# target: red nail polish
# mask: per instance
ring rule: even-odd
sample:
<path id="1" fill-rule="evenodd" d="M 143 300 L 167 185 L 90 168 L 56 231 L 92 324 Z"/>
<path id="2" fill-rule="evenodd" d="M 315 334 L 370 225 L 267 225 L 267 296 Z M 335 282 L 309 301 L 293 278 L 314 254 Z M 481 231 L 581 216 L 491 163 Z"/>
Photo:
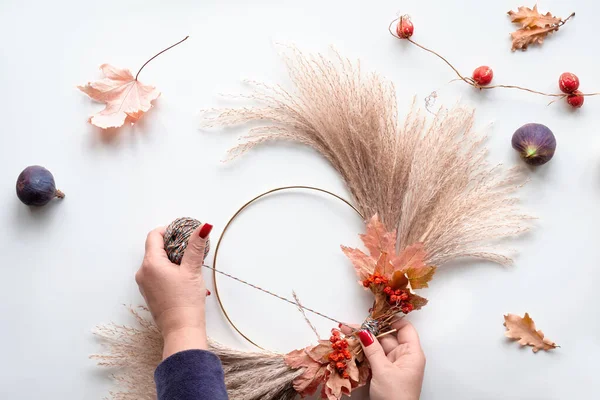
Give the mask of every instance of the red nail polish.
<path id="1" fill-rule="evenodd" d="M 364 347 L 367 347 L 374 343 L 374 339 L 371 333 L 367 330 L 362 330 L 358 332 L 359 338 L 362 343 Z"/>
<path id="2" fill-rule="evenodd" d="M 213 225 L 206 223 L 202 226 L 202 227 L 199 232 L 199 236 L 203 239 L 205 239 L 210 233 L 213 228 Z"/>
<path id="3" fill-rule="evenodd" d="M 339 323 L 338 326 L 338 328 L 342 328 L 342 323 Z"/>
<path id="4" fill-rule="evenodd" d="M 206 289 L 206 296 L 210 296 L 211 295 L 211 291 L 208 289 Z"/>

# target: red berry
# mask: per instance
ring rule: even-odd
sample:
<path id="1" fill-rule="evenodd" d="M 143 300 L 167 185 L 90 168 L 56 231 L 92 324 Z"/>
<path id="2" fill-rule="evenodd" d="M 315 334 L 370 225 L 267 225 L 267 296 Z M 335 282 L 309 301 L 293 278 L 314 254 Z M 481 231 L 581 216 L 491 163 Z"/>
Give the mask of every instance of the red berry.
<path id="1" fill-rule="evenodd" d="M 493 78 L 493 71 L 490 67 L 486 66 L 480 66 L 474 70 L 472 77 L 475 82 L 479 85 L 484 86 L 488 85 L 492 80 Z"/>
<path id="2" fill-rule="evenodd" d="M 397 302 L 398 298 L 396 295 L 391 295 L 390 298 L 390 302 L 395 303 Z"/>
<path id="3" fill-rule="evenodd" d="M 576 91 L 579 87 L 579 81 L 578 77 L 574 74 L 569 72 L 564 72 L 566 73 L 561 74 L 559 78 L 559 86 L 561 91 L 568 94 Z"/>
<path id="4" fill-rule="evenodd" d="M 342 375 L 342 376 L 344 379 L 348 379 L 349 377 L 349 376 L 348 372 L 344 371 Z"/>
<path id="5" fill-rule="evenodd" d="M 345 364 L 341 362 L 338 362 L 336 365 L 337 369 L 343 369 L 345 368 Z"/>
<path id="6" fill-rule="evenodd" d="M 405 16 L 401 17 L 397 25 L 397 32 L 398 37 L 404 39 L 408 38 L 412 36 L 414 32 L 414 26 L 409 17 L 408 16 Z"/>
<path id="7" fill-rule="evenodd" d="M 571 94 L 567 95 L 567 100 L 568 104 L 575 108 L 579 108 L 583 105 L 584 101 L 584 97 L 580 91 L 576 90 Z"/>

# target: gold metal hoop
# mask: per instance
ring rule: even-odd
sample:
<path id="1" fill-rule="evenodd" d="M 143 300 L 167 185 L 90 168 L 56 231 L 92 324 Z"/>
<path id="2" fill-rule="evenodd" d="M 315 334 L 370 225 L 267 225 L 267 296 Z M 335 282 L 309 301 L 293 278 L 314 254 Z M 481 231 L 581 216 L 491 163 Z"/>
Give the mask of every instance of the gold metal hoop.
<path id="1" fill-rule="evenodd" d="M 226 224 L 219 238 L 215 248 L 213 263 L 213 273 L 214 289 L 218 303 L 225 317 L 231 326 L 247 341 L 260 349 L 265 350 L 265 349 L 252 340 L 237 327 L 227 312 L 222 302 L 218 288 L 217 279 L 217 271 L 216 273 L 218 255 L 221 243 L 226 233 L 233 222 L 239 215 L 251 205 L 264 197 L 277 192 L 292 190 L 306 190 L 324 193 L 333 197 L 341 201 L 347 205 L 359 215 L 364 221 L 364 217 L 358 209 L 347 200 L 331 192 L 320 188 L 308 186 L 288 186 L 275 188 L 258 195 L 239 208 Z"/>

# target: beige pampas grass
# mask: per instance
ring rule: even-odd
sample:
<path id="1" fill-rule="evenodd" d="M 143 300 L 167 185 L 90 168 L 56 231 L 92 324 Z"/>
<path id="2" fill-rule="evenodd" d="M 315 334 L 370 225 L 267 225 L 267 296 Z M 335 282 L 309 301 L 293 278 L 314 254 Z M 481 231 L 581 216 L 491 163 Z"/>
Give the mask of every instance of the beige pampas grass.
<path id="1" fill-rule="evenodd" d="M 296 89 L 290 92 L 280 87 L 256 83 L 254 93 L 249 97 L 259 102 L 260 106 L 222 110 L 216 117 L 208 119 L 207 126 L 237 125 L 253 121 L 267 121 L 266 125 L 253 128 L 230 153 L 231 158 L 241 155 L 256 146 L 274 140 L 296 141 L 312 147 L 325 157 L 341 175 L 351 192 L 360 211 L 368 218 L 377 213 L 388 230 L 398 229 L 398 249 L 416 242 L 424 242 L 430 264 L 439 265 L 460 257 L 474 257 L 504 264 L 512 261 L 502 250 L 493 246 L 493 240 L 516 235 L 526 230 L 526 216 L 520 213 L 514 193 L 524 181 L 517 169 L 505 171 L 500 166 L 490 167 L 485 160 L 487 151 L 483 146 L 484 138 L 473 131 L 473 111 L 458 106 L 449 110 L 440 110 L 431 122 L 418 112 L 411 112 L 401 124 L 398 120 L 394 85 L 375 74 L 362 74 L 360 67 L 336 54 L 332 61 L 321 55 L 312 56 L 303 54 L 293 47 L 283 56 Z"/>
<path id="2" fill-rule="evenodd" d="M 473 111 L 460 107 L 440 111 L 430 122 L 420 112 L 411 112 L 403 122 L 398 121 L 395 87 L 375 74 L 364 75 L 359 68 L 337 54 L 332 60 L 320 55 L 308 56 L 291 47 L 284 57 L 295 89 L 290 92 L 280 87 L 257 84 L 250 98 L 261 104 L 253 107 L 223 110 L 206 122 L 208 126 L 236 125 L 261 120 L 265 125 L 253 128 L 230 153 L 231 158 L 238 156 L 261 144 L 275 140 L 288 140 L 308 145 L 324 156 L 341 175 L 352 194 L 358 209 L 368 218 L 377 213 L 388 230 L 398 229 L 398 250 L 417 242 L 424 242 L 429 264 L 439 265 L 460 257 L 474 257 L 508 265 L 512 261 L 504 250 L 494 246 L 497 240 L 517 235 L 527 229 L 527 216 L 520 213 L 514 194 L 524 180 L 518 171 L 487 165 L 483 138 L 473 131 Z M 111 394 L 114 400 L 156 400 L 153 373 L 161 359 L 162 339 L 154 324 L 134 311 L 139 328 L 113 325 L 101 327 L 98 333 L 107 340 L 108 353 L 94 357 L 102 365 L 117 368 L 115 376 L 123 391 Z M 303 370 L 291 370 L 285 363 L 282 355 L 264 352 L 241 352 L 211 342 L 211 348 L 223 361 L 229 397 L 233 400 L 288 400 L 297 396 L 291 383 Z"/>

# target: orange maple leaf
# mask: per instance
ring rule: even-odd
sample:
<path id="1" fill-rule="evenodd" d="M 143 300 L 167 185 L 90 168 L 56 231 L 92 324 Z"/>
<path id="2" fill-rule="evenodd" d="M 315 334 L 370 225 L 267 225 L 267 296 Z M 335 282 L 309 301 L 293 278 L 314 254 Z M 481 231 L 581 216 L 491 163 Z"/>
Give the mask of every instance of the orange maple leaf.
<path id="1" fill-rule="evenodd" d="M 342 250 L 353 264 L 358 276 L 361 281 L 374 273 L 382 274 L 391 278 L 393 288 L 404 288 L 410 282 L 411 288 L 416 289 L 428 287 L 428 283 L 432 278 L 436 267 L 425 265 L 426 254 L 423 243 L 415 243 L 407 247 L 400 253 L 396 254 L 396 231 L 387 231 L 376 213 L 366 225 L 366 233 L 359 235 L 371 255 L 368 255 L 360 250 L 341 246 Z"/>
<path id="2" fill-rule="evenodd" d="M 152 102 L 162 94 L 153 86 L 143 84 L 134 78 L 130 70 L 117 68 L 108 64 L 104 64 L 99 67 L 105 76 L 105 78 L 95 82 L 90 82 L 84 86 L 77 87 L 95 101 L 106 103 L 106 107 L 103 110 L 89 118 L 89 122 L 94 125 L 103 129 L 122 126 L 127 118 L 134 124 L 140 117 L 152 107 Z"/>
<path id="3" fill-rule="evenodd" d="M 520 345 L 523 346 L 528 345 L 533 347 L 532 349 L 535 354 L 538 350 L 543 350 L 547 351 L 559 347 L 553 342 L 544 336 L 542 330 L 537 330 L 534 322 L 527 312 L 523 317 L 513 314 L 508 314 L 504 316 L 504 325 L 507 329 L 505 336 L 511 339 L 518 340 Z"/>
<path id="4" fill-rule="evenodd" d="M 127 120 L 134 124 L 146 112 L 153 106 L 152 102 L 158 98 L 161 93 L 154 86 L 142 84 L 138 79 L 139 73 L 148 63 L 159 55 L 187 39 L 188 37 L 158 53 L 141 66 L 134 78 L 130 70 L 117 68 L 108 64 L 101 64 L 100 69 L 106 77 L 96 82 L 90 82 L 77 88 L 94 100 L 107 105 L 103 110 L 89 118 L 90 123 L 102 129 L 121 127 Z"/>

